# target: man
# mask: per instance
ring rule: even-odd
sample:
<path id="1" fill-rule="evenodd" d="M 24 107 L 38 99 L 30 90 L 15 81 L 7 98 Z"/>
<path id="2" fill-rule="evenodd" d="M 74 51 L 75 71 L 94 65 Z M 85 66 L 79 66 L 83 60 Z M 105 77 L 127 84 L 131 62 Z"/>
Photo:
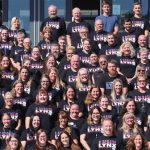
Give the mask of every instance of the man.
<path id="1" fill-rule="evenodd" d="M 82 27 L 87 27 L 90 34 L 91 30 L 91 28 L 90 24 L 84 21 L 81 17 L 81 10 L 77 7 L 73 9 L 72 12 L 73 21 L 68 24 L 67 31 L 67 44 L 69 45 L 73 45 L 73 41 L 76 41 L 79 37 L 79 32 Z"/>
<path id="2" fill-rule="evenodd" d="M 53 28 L 52 36 L 54 41 L 58 41 L 58 37 L 62 35 L 65 35 L 66 33 L 66 24 L 64 20 L 64 19 L 61 18 L 57 16 L 57 7 L 55 5 L 51 5 L 48 7 L 48 11 L 49 17 L 45 19 L 42 23 L 40 28 L 40 32 L 42 32 L 44 27 L 47 26 L 49 26 Z"/>
<path id="3" fill-rule="evenodd" d="M 65 71 L 64 72 L 63 76 L 62 74 L 62 79 L 65 84 L 68 85 L 73 86 L 74 88 L 75 84 L 75 83 L 78 71 L 80 67 L 80 59 L 79 55 L 75 55 L 77 54 L 73 55 L 71 58 L 71 62 L 70 60 L 71 67 Z"/>
<path id="4" fill-rule="evenodd" d="M 94 140 L 92 145 L 91 150 L 106 150 L 104 149 L 111 150 L 119 150 L 117 144 L 117 137 L 113 134 L 114 128 L 113 130 L 114 125 L 113 127 L 113 123 L 112 121 L 108 119 L 104 119 L 102 123 L 103 135 L 99 137 Z"/>
<path id="5" fill-rule="evenodd" d="M 124 29 L 121 33 L 120 31 L 119 37 L 121 45 L 122 43 L 127 41 L 131 42 L 134 48 L 137 48 L 138 46 L 138 41 L 137 43 L 139 35 L 143 34 L 142 33 L 142 30 L 141 29 L 137 29 L 132 27 L 132 22 L 130 18 L 125 18 L 124 20 L 123 27 L 124 25 Z"/>
<path id="6" fill-rule="evenodd" d="M 113 15 L 111 15 L 111 11 L 109 10 L 111 10 L 109 1 L 104 0 L 102 4 L 102 6 L 103 14 L 101 16 L 97 16 L 96 19 L 96 20 L 99 19 L 103 21 L 104 27 L 104 31 L 112 33 L 115 35 L 117 35 L 119 31 L 118 21 L 118 17 Z"/>
<path id="7" fill-rule="evenodd" d="M 114 60 L 112 60 L 108 62 L 107 71 L 106 73 L 100 74 L 102 75 L 98 78 L 94 78 L 96 79 L 95 82 L 96 86 L 100 87 L 101 90 L 103 94 L 109 95 L 111 92 L 112 88 L 112 84 L 114 80 L 114 79 L 118 78 L 122 80 L 123 84 L 123 93 L 126 94 L 127 92 L 128 86 L 127 81 L 125 77 L 119 74 L 118 75 L 117 68 L 117 62 Z"/>
<path id="8" fill-rule="evenodd" d="M 93 32 L 91 32 L 90 36 L 91 40 L 95 41 L 96 43 L 97 41 L 98 47 L 101 51 L 103 44 L 104 46 L 107 42 L 107 36 L 108 32 L 104 31 L 104 25 L 102 20 L 98 19 L 96 20 L 95 21 L 95 27 Z"/>
<path id="9" fill-rule="evenodd" d="M 131 17 L 132 23 L 132 27 L 138 28 L 142 29 L 143 34 L 146 36 L 147 39 L 149 33 L 150 27 L 150 25 L 147 19 L 145 19 L 142 15 L 142 6 L 140 2 L 135 2 L 133 6 L 134 17 L 132 19 Z"/>

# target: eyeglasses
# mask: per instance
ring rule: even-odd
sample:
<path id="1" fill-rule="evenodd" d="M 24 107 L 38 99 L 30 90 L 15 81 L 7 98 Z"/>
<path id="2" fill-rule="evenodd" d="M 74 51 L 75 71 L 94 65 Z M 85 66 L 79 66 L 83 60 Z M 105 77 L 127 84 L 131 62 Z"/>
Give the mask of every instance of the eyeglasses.
<path id="1" fill-rule="evenodd" d="M 145 70 L 140 70 L 142 69 L 136 71 L 140 72 L 145 72 Z"/>

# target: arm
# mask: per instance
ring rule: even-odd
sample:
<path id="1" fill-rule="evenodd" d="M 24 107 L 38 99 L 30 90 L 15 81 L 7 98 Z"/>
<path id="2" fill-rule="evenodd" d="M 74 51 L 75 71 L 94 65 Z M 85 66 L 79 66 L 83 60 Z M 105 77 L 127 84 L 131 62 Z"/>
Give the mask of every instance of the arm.
<path id="1" fill-rule="evenodd" d="M 118 35 L 119 31 L 119 26 L 117 24 L 114 28 L 114 31 L 113 33 L 116 37 Z"/>
<path id="2" fill-rule="evenodd" d="M 21 119 L 19 119 L 18 122 L 18 124 L 16 128 L 14 129 L 19 130 L 21 126 Z"/>
<path id="3" fill-rule="evenodd" d="M 30 125 L 30 117 L 26 117 L 25 120 L 25 125 L 26 129 L 28 129 Z"/>
<path id="4" fill-rule="evenodd" d="M 68 46 L 71 46 L 72 45 L 71 36 L 70 35 L 66 35 L 67 43 Z"/>
<path id="5" fill-rule="evenodd" d="M 26 141 L 21 141 L 21 143 L 24 149 L 25 149 L 26 145 Z"/>
<path id="6" fill-rule="evenodd" d="M 90 150 L 90 148 L 85 139 L 86 135 L 87 134 L 81 134 L 80 137 L 80 141 L 82 145 L 85 149 L 86 150 Z"/>

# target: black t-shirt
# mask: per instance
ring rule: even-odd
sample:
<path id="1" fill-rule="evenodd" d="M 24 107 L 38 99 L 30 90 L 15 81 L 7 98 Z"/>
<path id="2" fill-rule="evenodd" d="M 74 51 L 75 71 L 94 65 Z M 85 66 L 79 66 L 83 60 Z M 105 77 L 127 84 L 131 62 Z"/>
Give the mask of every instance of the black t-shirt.
<path id="1" fill-rule="evenodd" d="M 41 49 L 41 54 L 43 59 L 45 59 L 47 56 L 51 51 L 51 42 L 46 42 L 45 40 L 41 40 L 38 44 L 38 45 Z"/>
<path id="2" fill-rule="evenodd" d="M 124 42 L 128 41 L 132 43 L 133 47 L 136 48 L 138 47 L 138 39 L 139 35 L 143 34 L 142 33 L 142 30 L 140 29 L 133 28 L 132 31 L 128 32 L 124 31 L 119 34 L 119 39 L 121 44 Z"/>
<path id="3" fill-rule="evenodd" d="M 15 46 L 11 48 L 10 58 L 13 58 L 14 61 L 16 61 L 17 55 L 18 54 L 25 49 L 23 48 L 25 47 Z"/>
<path id="4" fill-rule="evenodd" d="M 150 99 L 150 91 L 148 90 L 147 89 L 145 93 L 143 93 L 139 92 L 137 88 L 136 90 L 130 91 L 132 92 L 129 92 L 128 96 L 134 99 L 135 101 L 136 103 L 137 101 L 137 106 L 139 111 L 144 114 L 147 114 L 148 109 L 149 111 Z"/>
<path id="5" fill-rule="evenodd" d="M 73 42 L 74 41 L 75 41 L 79 38 L 80 38 L 79 34 L 79 30 L 83 27 L 87 27 L 89 31 L 90 32 L 91 32 L 91 28 L 90 24 L 82 20 L 82 21 L 78 23 L 74 22 L 70 22 L 67 27 L 67 35 L 70 35 Z"/>
<path id="6" fill-rule="evenodd" d="M 117 142 L 117 138 L 118 137 L 114 136 L 107 137 L 103 135 L 101 136 L 100 137 L 95 139 L 92 144 L 91 150 L 120 150 L 118 147 Z"/>
<path id="7" fill-rule="evenodd" d="M 41 128 L 46 130 L 46 131 L 50 132 L 50 131 L 54 126 L 54 122 L 55 122 L 57 118 L 56 117 L 57 110 L 55 106 L 45 105 L 37 104 L 33 104 L 29 106 L 28 111 L 27 109 L 26 117 L 30 117 L 35 114 L 38 114 L 40 116 L 41 120 Z"/>
<path id="8" fill-rule="evenodd" d="M 149 23 L 147 19 L 143 17 L 141 18 L 132 17 L 131 19 L 132 21 L 132 27 L 137 28 L 138 28 L 142 29 L 144 35 L 144 31 L 146 30 L 149 30 L 150 28 L 150 27 Z"/>
<path id="9" fill-rule="evenodd" d="M 99 32 L 93 31 L 90 33 L 90 36 L 91 40 L 95 41 L 95 43 L 96 41 L 100 50 L 101 50 L 103 46 L 107 44 L 107 36 L 108 32 L 104 31 Z"/>
<path id="10" fill-rule="evenodd" d="M 9 41 L 7 42 L 5 42 L 1 41 L 0 44 L 1 49 L 3 54 L 6 55 L 10 56 L 8 55 L 10 55 L 12 46 Z"/>
<path id="11" fill-rule="evenodd" d="M 62 128 L 58 126 L 56 126 L 56 127 L 52 129 L 51 136 L 52 137 L 49 139 L 53 140 L 58 140 L 60 134 L 64 131 L 65 131 L 66 128 Z M 69 132 L 71 133 L 69 133 L 71 137 L 72 141 L 73 139 L 77 139 L 77 137 L 74 129 L 70 127 L 66 127 L 71 129 L 70 130 Z"/>
<path id="12" fill-rule="evenodd" d="M 99 88 L 104 88 L 105 90 L 105 94 L 108 94 L 108 96 L 111 92 L 112 88 L 112 84 L 114 80 L 118 78 L 122 80 L 123 84 L 123 87 L 128 87 L 127 81 L 125 77 L 119 74 L 118 74 L 114 77 L 110 77 L 108 73 L 105 73 L 101 74 L 100 78 L 94 78 L 96 79 L 95 82 L 96 86 L 101 87 Z"/>
<path id="13" fill-rule="evenodd" d="M 77 75 L 78 72 L 76 72 L 72 71 L 71 67 L 69 70 L 68 68 L 65 72 L 64 70 L 64 74 L 62 76 L 62 81 L 67 85 L 73 86 L 74 88 L 75 84 L 75 83 Z"/>
<path id="14" fill-rule="evenodd" d="M 24 50 L 20 52 L 16 55 L 16 62 L 22 63 L 22 61 L 26 58 L 31 58 L 31 50 L 26 51 Z"/>
<path id="15" fill-rule="evenodd" d="M 100 122 L 99 124 L 91 124 L 91 125 L 86 123 L 82 126 L 81 130 L 80 135 L 85 134 L 86 136 L 85 140 L 86 140 L 89 146 L 91 147 L 93 140 L 93 139 L 98 138 L 102 135 L 102 130 Z"/>
<path id="16" fill-rule="evenodd" d="M 8 108 L 4 108 L 0 109 L 0 113 L 1 117 L 4 113 L 6 113 L 10 114 L 12 120 L 11 121 L 12 128 L 16 128 L 16 127 L 18 124 L 18 120 L 21 119 L 21 114 L 20 110 L 14 107 L 9 109 Z"/>
<path id="17" fill-rule="evenodd" d="M 134 76 L 136 68 L 137 63 L 137 59 L 135 57 L 131 58 L 132 57 L 119 56 L 121 57 L 117 57 L 117 59 L 119 66 L 120 70 L 123 74 L 124 76 L 128 78 L 132 78 Z"/>
<path id="18" fill-rule="evenodd" d="M 0 150 L 4 150 L 4 149 L 6 145 L 7 140 L 12 136 L 16 134 L 16 131 L 12 129 L 8 128 L 4 128 L 3 126 L 0 126 Z"/>
<path id="19" fill-rule="evenodd" d="M 69 118 L 68 125 L 68 126 L 72 127 L 75 131 L 77 135 L 78 139 L 79 138 L 82 125 L 85 123 L 85 119 L 84 118 L 80 118 L 76 120 Z"/>
<path id="20" fill-rule="evenodd" d="M 67 34 L 66 33 L 66 24 L 63 18 L 61 18 L 57 16 L 53 18 L 51 18 L 49 17 L 45 19 L 44 20 L 41 25 L 40 30 L 40 32 L 42 32 L 44 27 L 47 26 L 52 27 L 53 28 L 52 37 L 54 41 L 57 41 L 59 36 Z"/>

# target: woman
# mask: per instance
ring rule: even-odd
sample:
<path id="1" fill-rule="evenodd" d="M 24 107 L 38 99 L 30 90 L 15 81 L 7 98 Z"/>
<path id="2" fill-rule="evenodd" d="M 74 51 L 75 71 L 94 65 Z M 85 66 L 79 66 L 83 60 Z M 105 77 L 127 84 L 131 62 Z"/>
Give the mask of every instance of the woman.
<path id="1" fill-rule="evenodd" d="M 44 27 L 44 28 L 41 35 L 43 39 L 38 43 L 38 45 L 41 49 L 42 58 L 45 59 L 48 55 L 50 52 L 52 40 L 52 31 L 53 31 L 52 27 L 48 26 Z"/>
<path id="2" fill-rule="evenodd" d="M 97 106 L 96 106 L 92 108 L 89 114 L 87 121 L 87 123 L 85 123 L 82 127 L 80 134 L 80 141 L 82 145 L 86 150 L 90 150 L 90 148 L 92 145 L 93 139 L 98 138 L 100 135 L 101 137 L 101 131 L 102 133 L 101 126 L 101 111 L 99 107 Z"/>
<path id="3" fill-rule="evenodd" d="M 19 138 L 17 135 L 12 135 L 7 142 L 7 145 L 5 149 L 3 150 L 24 150 L 24 148 L 23 148 Z"/>
<path id="4" fill-rule="evenodd" d="M 101 95 L 101 91 L 100 88 L 99 88 L 96 86 L 92 86 L 90 90 L 87 95 L 86 99 L 85 100 L 85 104 L 88 112 L 90 112 L 91 109 L 95 106 L 99 106 L 98 101 Z"/>
<path id="5" fill-rule="evenodd" d="M 49 143 L 48 140 L 48 136 L 45 130 L 41 129 L 39 131 L 38 129 L 37 135 L 36 142 L 33 146 L 33 143 L 32 146 L 28 149 L 31 150 L 56 150 L 55 146 Z"/>
<path id="6" fill-rule="evenodd" d="M 118 146 L 122 149 L 120 150 L 124 150 L 124 149 L 126 146 L 128 140 L 131 136 L 140 132 L 140 130 L 136 122 L 135 123 L 136 119 L 133 113 L 126 112 L 128 113 L 125 113 L 122 119 L 122 125 L 120 129 L 119 129 L 117 134 L 118 142 Z"/>
<path id="7" fill-rule="evenodd" d="M 33 144 L 35 144 L 36 139 L 36 135 L 38 131 L 40 128 L 41 120 L 38 114 L 33 114 L 35 115 L 31 116 L 31 120 L 29 128 L 24 130 L 21 135 L 21 140 L 20 138 L 23 147 L 26 149 L 30 148 Z"/>
<path id="8" fill-rule="evenodd" d="M 10 39 L 14 42 L 15 46 L 17 44 L 16 41 L 17 34 L 18 32 L 22 32 L 26 35 L 24 36 L 27 36 L 27 34 L 25 30 L 23 29 L 21 29 L 21 20 L 17 17 L 13 17 L 11 21 L 11 28 L 9 30 L 9 35 Z"/>
<path id="9" fill-rule="evenodd" d="M 138 134 L 133 134 L 135 135 L 131 136 L 127 143 L 126 149 L 124 150 L 149 150 L 147 148 L 146 141 L 144 139 L 143 135 L 139 133 L 136 133 Z"/>
<path id="10" fill-rule="evenodd" d="M 71 138 L 74 142 L 76 144 L 78 144 L 78 142 L 75 131 L 70 127 L 68 125 L 68 116 L 66 112 L 64 111 L 60 111 L 58 115 L 58 125 L 52 130 L 51 135 L 51 141 L 53 145 L 57 146 L 56 143 L 61 133 L 61 132 L 66 131 L 70 134 Z"/>
<path id="11" fill-rule="evenodd" d="M 27 130 L 30 126 L 31 118 L 32 115 L 37 114 L 38 114 L 41 120 L 41 128 L 47 130 L 45 131 L 50 132 L 51 130 L 54 126 L 54 124 L 56 120 L 56 116 L 57 110 L 55 106 L 51 105 L 49 105 L 49 100 L 47 91 L 43 90 L 45 89 L 40 89 L 37 94 L 36 96 L 36 100 L 33 104 L 32 103 L 29 107 L 27 111 L 25 121 L 26 128 Z"/>
<path id="12" fill-rule="evenodd" d="M 13 104 L 14 102 L 14 107 L 18 108 L 18 110 L 19 108 L 22 114 L 22 117 L 24 117 L 26 112 L 29 105 L 33 102 L 31 98 L 28 94 L 24 92 L 24 85 L 22 81 L 18 80 L 16 80 L 13 85 L 12 88 L 12 90 L 11 91 L 14 97 Z"/>
<path id="13" fill-rule="evenodd" d="M 76 91 L 77 89 L 77 96 L 79 100 L 79 101 L 83 101 L 84 102 L 88 92 L 90 89 L 92 85 L 92 84 L 88 70 L 89 69 L 84 68 L 80 68 L 82 69 L 79 69 L 77 76 L 75 86 Z"/>
<path id="14" fill-rule="evenodd" d="M 24 66 L 20 69 L 18 77 L 18 81 L 19 80 L 23 82 L 24 86 L 24 92 L 28 93 L 26 94 L 31 94 L 32 92 L 33 90 L 34 92 L 35 87 L 34 83 L 31 77 L 30 78 L 30 73 L 28 68 Z"/>
<path id="15" fill-rule="evenodd" d="M 122 115 L 121 113 L 122 117 L 123 117 L 123 116 L 126 112 L 134 114 L 134 117 L 135 115 L 137 125 L 142 129 L 143 132 L 143 130 L 146 131 L 147 130 L 146 123 L 147 119 L 147 115 L 143 115 L 143 114 L 139 112 L 137 105 L 137 104 L 133 99 L 129 99 L 129 97 L 123 106 L 122 111 Z"/>
<path id="16" fill-rule="evenodd" d="M 46 73 L 48 74 L 51 84 L 52 82 L 52 89 L 55 89 L 57 92 L 58 90 L 58 92 L 62 98 L 63 92 L 63 85 L 64 87 L 63 83 L 60 78 L 57 68 L 53 67 L 49 70 L 50 71 Z"/>
<path id="17" fill-rule="evenodd" d="M 1 87 L 2 87 L 4 91 L 10 91 L 13 83 L 17 74 L 17 70 L 13 67 L 11 61 L 9 57 L 4 55 L 1 60 L 0 63 L 0 70 L 1 74 L 0 72 L 1 80 Z"/>
<path id="18" fill-rule="evenodd" d="M 118 58 L 117 58 L 119 65 L 118 71 L 127 78 L 128 83 L 130 83 L 130 82 L 134 75 L 135 71 L 135 66 L 137 65 L 137 61 L 135 57 L 135 50 L 130 42 L 124 42 L 120 47 L 120 49 L 118 53 Z"/>
<path id="19" fill-rule="evenodd" d="M 114 108 L 112 107 L 108 97 L 104 95 L 102 95 L 99 100 L 99 106 L 102 112 L 101 113 L 101 118 L 104 119 L 110 119 L 114 122 L 112 123 L 116 123 L 117 119 L 117 117 L 116 110 L 112 109 Z"/>
<path id="20" fill-rule="evenodd" d="M 43 74 L 41 78 L 39 86 L 33 93 L 33 97 L 36 98 L 37 93 L 39 89 L 43 89 L 44 90 L 48 93 L 49 103 L 50 105 L 50 103 L 55 105 L 59 102 L 60 98 L 59 92 L 55 89 L 52 88 L 52 82 L 50 82 L 49 76 L 45 74 Z"/>
<path id="21" fill-rule="evenodd" d="M 121 113 L 122 107 L 126 101 L 126 96 L 123 92 L 123 85 L 122 80 L 118 79 L 115 79 L 113 82 L 112 86 L 111 95 L 110 94 L 111 98 L 110 97 L 112 104 L 112 106 L 116 109 L 118 117 L 122 114 L 119 113 Z"/>
<path id="22" fill-rule="evenodd" d="M 83 116 L 84 112 L 84 107 L 85 107 L 83 102 L 78 100 L 77 101 L 75 89 L 73 87 L 69 86 L 67 86 L 65 91 L 64 94 L 64 100 L 63 100 L 58 103 L 58 108 L 61 110 L 65 110 L 63 111 L 69 112 L 70 108 L 72 104 L 76 103 L 80 105 L 80 111 L 79 115 L 80 117 Z"/>
<path id="23" fill-rule="evenodd" d="M 141 64 L 137 65 L 134 77 L 132 79 L 130 84 L 129 85 L 129 90 L 131 91 L 137 89 L 137 78 L 141 76 L 147 76 L 148 77 L 148 71 L 147 73 L 145 65 Z M 150 87 L 150 82 L 149 78 L 147 78 L 147 86 L 148 90 L 150 88 L 149 85 Z"/>
<path id="24" fill-rule="evenodd" d="M 1 123 L 2 121 L 0 128 L 0 141 L 1 145 L 0 146 L 0 150 L 3 150 L 5 147 L 7 143 L 6 143 L 9 138 L 13 135 L 17 133 L 16 132 L 12 127 L 11 122 L 11 116 L 9 114 L 5 113 L 2 115 Z"/>
<path id="25" fill-rule="evenodd" d="M 44 66 L 43 71 L 46 75 L 48 73 L 51 68 L 56 67 L 57 69 L 57 63 L 55 57 L 53 55 L 49 54 L 48 57 L 47 56 L 44 62 Z"/>
<path id="26" fill-rule="evenodd" d="M 14 98 L 11 92 L 6 92 L 4 98 L 5 104 L 4 102 L 4 106 L 1 110 L 0 108 L 0 114 L 1 116 L 6 113 L 10 115 L 11 117 L 11 125 L 15 130 L 19 131 L 21 127 L 21 121 L 22 123 L 21 118 L 21 114 L 20 110 L 15 107 L 14 106 Z"/>
<path id="27" fill-rule="evenodd" d="M 75 144 L 73 141 L 72 142 L 69 134 L 67 131 L 63 131 L 60 135 L 59 137 L 59 141 L 57 143 L 58 147 L 57 145 L 58 149 L 59 150 L 81 150 L 80 146 Z"/>

